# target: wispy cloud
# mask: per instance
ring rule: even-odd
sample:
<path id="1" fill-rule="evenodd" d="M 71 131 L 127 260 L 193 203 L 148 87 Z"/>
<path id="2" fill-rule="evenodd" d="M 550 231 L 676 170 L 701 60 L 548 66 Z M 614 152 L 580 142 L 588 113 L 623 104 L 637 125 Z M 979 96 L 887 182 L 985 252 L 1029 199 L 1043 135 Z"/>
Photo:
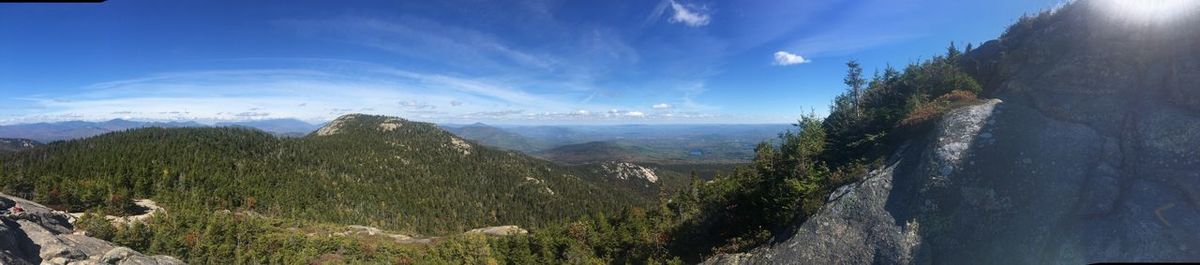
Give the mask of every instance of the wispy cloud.
<path id="1" fill-rule="evenodd" d="M 540 109 L 551 109 L 555 112 L 570 112 L 561 109 L 593 108 L 588 106 L 618 104 L 634 97 L 677 101 L 679 97 L 693 97 L 699 93 L 672 92 L 649 95 L 650 88 L 687 86 L 713 76 L 720 57 L 725 56 L 720 42 L 706 34 L 646 39 L 628 29 L 599 24 L 580 25 L 574 22 L 561 22 L 552 16 L 540 16 L 555 11 L 546 6 L 538 6 L 538 23 L 511 30 L 524 36 L 498 35 L 496 28 L 460 23 L 450 20 L 433 20 L 414 15 L 382 16 L 345 15 L 322 19 L 284 20 L 275 22 L 279 27 L 310 38 L 366 47 L 392 55 L 403 57 L 404 64 L 413 63 L 416 67 L 436 69 L 440 74 L 416 74 L 400 69 L 388 70 L 391 74 L 426 83 L 450 84 L 448 88 L 496 102 L 521 102 L 518 107 L 528 109 L 532 113 L 541 113 Z M 697 27 L 711 23 L 712 13 L 709 7 L 675 0 L 665 0 L 656 7 L 654 20 Z M 463 106 L 481 107 L 486 104 L 466 98 L 458 98 Z M 530 29 L 538 33 L 529 35 Z"/>
<path id="2" fill-rule="evenodd" d="M 670 109 L 674 107 L 670 104 L 666 103 L 660 103 L 652 106 L 653 109 L 660 109 L 658 110 L 666 109 Z"/>
<path id="3" fill-rule="evenodd" d="M 280 20 L 278 24 L 295 30 L 302 34 L 325 38 L 332 35 L 336 39 L 393 53 L 404 56 L 442 63 L 477 68 L 481 66 L 502 69 L 517 67 L 549 68 L 558 63 L 550 56 L 532 53 L 514 48 L 502 39 L 490 34 L 466 28 L 449 25 L 419 17 L 407 16 L 396 19 L 348 16 L 332 19 L 296 20 Z"/>
<path id="4" fill-rule="evenodd" d="M 865 50 L 914 39 L 931 34 L 937 28 L 930 25 L 930 19 L 912 16 L 920 11 L 921 6 L 886 0 L 868 0 L 853 5 L 848 10 L 842 10 L 843 16 L 837 21 L 828 22 L 822 21 L 823 25 L 817 30 L 800 34 L 795 34 L 784 48 L 791 53 L 805 55 L 806 59 L 827 56 L 841 56 Z"/>
<path id="5" fill-rule="evenodd" d="M 470 117 L 493 117 L 491 118 L 500 117 L 505 117 L 514 115 L 518 115 L 524 112 L 524 110 L 504 110 L 502 111 L 486 111 L 469 113 L 464 115 Z"/>
<path id="6" fill-rule="evenodd" d="M 783 66 L 808 63 L 812 61 L 810 61 L 799 55 L 798 55 L 784 51 L 778 51 L 774 53 L 774 64 L 777 65 Z"/>
<path id="7" fill-rule="evenodd" d="M 29 96 L 22 100 L 38 107 L 37 111 L 0 120 L 0 124 L 73 119 L 98 120 L 125 118 L 148 120 L 193 120 L 209 122 L 271 118 L 297 118 L 314 122 L 329 120 L 343 114 L 362 112 L 408 117 L 437 122 L 526 120 L 555 121 L 619 120 L 623 118 L 669 118 L 651 115 L 630 108 L 602 103 L 580 103 L 576 100 L 568 100 L 572 93 L 529 93 L 502 81 L 474 79 L 447 75 L 412 72 L 375 64 L 350 62 L 330 67 L 339 71 L 319 69 L 254 69 L 182 72 L 155 74 L 144 77 L 91 84 L 76 94 Z M 608 116 L 596 115 L 597 110 L 630 109 Z M 440 107 L 434 102 L 443 102 L 453 107 Z"/>
<path id="8" fill-rule="evenodd" d="M 682 4 L 674 0 L 668 0 L 673 13 L 667 21 L 674 23 L 682 23 L 688 26 L 695 27 L 699 27 L 708 25 L 711 19 L 710 14 L 708 14 L 706 8 L 693 6 Z"/>
<path id="9" fill-rule="evenodd" d="M 858 34 L 834 33 L 827 33 L 804 38 L 795 41 L 790 45 L 791 49 L 811 56 L 816 55 L 823 55 L 830 56 L 847 54 L 888 44 L 909 40 L 922 36 L 922 34 L 896 31 L 898 32 L 882 32 L 875 34 Z"/>
<path id="10" fill-rule="evenodd" d="M 270 116 L 270 112 L 242 112 L 240 113 L 234 114 L 233 116 L 244 118 L 256 118 Z"/>
<path id="11" fill-rule="evenodd" d="M 408 100 L 410 101 L 403 101 L 399 102 L 399 105 L 404 108 L 417 110 L 430 109 L 435 109 L 438 107 L 437 106 L 430 104 L 429 104 L 422 102 L 414 101 Z"/>

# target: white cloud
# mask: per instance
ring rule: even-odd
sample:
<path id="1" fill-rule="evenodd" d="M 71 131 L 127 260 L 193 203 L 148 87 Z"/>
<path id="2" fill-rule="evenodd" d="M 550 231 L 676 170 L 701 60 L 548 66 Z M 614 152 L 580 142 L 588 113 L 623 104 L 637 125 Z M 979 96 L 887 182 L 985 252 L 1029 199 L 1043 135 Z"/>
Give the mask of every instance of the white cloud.
<path id="1" fill-rule="evenodd" d="M 646 116 L 646 114 L 642 112 L 636 111 L 632 111 L 624 113 L 624 115 L 632 117 L 642 117 Z"/>
<path id="2" fill-rule="evenodd" d="M 697 8 L 686 6 L 677 2 L 674 0 L 668 0 L 673 11 L 673 15 L 668 20 L 669 22 L 676 23 L 681 23 L 693 27 L 698 27 L 708 25 L 710 21 L 710 15 L 705 12 L 702 8 Z"/>
<path id="3" fill-rule="evenodd" d="M 235 114 L 234 115 L 234 116 L 244 118 L 250 118 L 263 117 L 270 116 L 270 112 L 243 112 Z M 164 113 L 161 114 L 177 114 L 179 113 L 166 112 Z"/>
<path id="4" fill-rule="evenodd" d="M 666 103 L 660 103 L 652 106 L 653 109 L 670 109 L 674 107 L 673 105 Z"/>
<path id="5" fill-rule="evenodd" d="M 425 109 L 436 109 L 437 106 L 429 104 L 423 102 L 408 100 L 410 101 L 403 101 L 399 102 L 399 105 L 405 108 L 420 110 Z"/>
<path id="6" fill-rule="evenodd" d="M 777 65 L 783 66 L 799 64 L 808 63 L 812 61 L 804 58 L 804 57 L 784 51 L 778 51 L 774 53 L 774 64 Z"/>

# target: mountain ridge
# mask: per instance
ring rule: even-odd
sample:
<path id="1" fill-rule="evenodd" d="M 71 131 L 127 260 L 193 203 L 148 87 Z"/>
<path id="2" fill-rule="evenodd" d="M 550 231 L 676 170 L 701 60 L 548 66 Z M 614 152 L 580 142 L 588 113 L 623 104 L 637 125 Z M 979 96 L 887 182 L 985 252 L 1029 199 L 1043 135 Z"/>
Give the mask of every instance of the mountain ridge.
<path id="1" fill-rule="evenodd" d="M 8 181 L 5 190 L 17 194 L 30 194 L 39 201 L 56 201 L 73 203 L 69 208 L 88 208 L 103 205 L 102 198 L 81 197 L 82 190 L 96 189 L 81 185 L 89 181 L 134 183 L 118 194 L 126 197 L 153 198 L 168 205 L 191 204 L 193 200 L 182 194 L 229 194 L 217 198 L 229 207 L 262 206 L 261 212 L 283 217 L 355 224 L 373 224 L 378 227 L 399 230 L 411 229 L 423 234 L 437 234 L 477 227 L 514 224 L 529 227 L 580 214 L 650 201 L 656 194 L 609 183 L 615 178 L 595 175 L 584 169 L 569 168 L 514 152 L 472 144 L 430 123 L 410 121 L 395 117 L 354 114 L 342 116 L 307 136 L 298 138 L 278 138 L 260 131 L 229 127 L 207 128 L 144 128 L 106 134 L 91 138 L 53 143 L 5 158 L 2 177 Z M 371 197 L 388 193 L 412 200 L 386 205 L 370 205 Z M 444 216 L 438 209 L 469 206 L 455 210 L 465 215 L 443 224 L 431 222 Z M 332 197 L 296 199 L 275 190 L 305 191 Z M 67 194 L 51 195 L 49 183 L 63 183 L 56 187 L 76 187 L 81 190 Z M 94 177 L 84 172 L 114 172 L 127 169 L 131 175 Z M 317 214 L 310 209 L 316 205 L 326 205 L 334 211 Z M 25 172 L 54 172 L 54 180 L 46 179 Z M 395 217 L 391 213 L 404 208 L 410 215 Z M 206 155 L 181 155 L 176 152 L 184 150 Z M 373 212 L 378 214 L 365 216 L 359 212 Z"/>
<path id="2" fill-rule="evenodd" d="M 183 127 L 211 127 L 194 121 L 133 121 L 122 119 L 114 119 L 100 122 L 80 121 L 48 122 L 6 125 L 0 126 L 0 138 L 24 138 L 46 143 L 57 141 L 87 138 L 106 133 L 122 131 L 132 129 L 148 127 L 176 128 Z M 270 119 L 266 120 L 240 121 L 236 122 L 221 122 L 211 125 L 212 127 L 237 126 L 257 129 L 285 136 L 296 136 L 306 134 L 319 127 L 296 119 Z"/>

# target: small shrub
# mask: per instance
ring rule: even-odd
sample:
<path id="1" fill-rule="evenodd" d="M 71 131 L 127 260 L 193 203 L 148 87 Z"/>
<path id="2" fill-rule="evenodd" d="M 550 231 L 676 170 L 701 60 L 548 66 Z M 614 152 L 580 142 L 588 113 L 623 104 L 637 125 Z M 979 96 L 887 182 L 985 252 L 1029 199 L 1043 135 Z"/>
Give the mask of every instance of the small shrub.
<path id="1" fill-rule="evenodd" d="M 77 229 L 85 231 L 89 236 L 109 241 L 112 240 L 116 233 L 116 230 L 109 220 L 108 220 L 102 215 L 95 213 L 86 213 L 77 220 L 75 224 L 76 228 Z"/>
<path id="2" fill-rule="evenodd" d="M 951 103 L 972 103 L 977 101 L 978 99 L 975 93 L 971 91 L 961 90 L 954 90 L 939 98 L 944 99 Z"/>
<path id="3" fill-rule="evenodd" d="M 910 102 L 910 107 L 914 107 L 905 118 L 899 123 L 899 127 L 915 127 L 925 124 L 930 121 L 940 117 L 946 112 L 959 107 L 975 104 L 980 102 L 974 92 L 962 90 L 954 90 L 927 103 L 918 102 Z"/>

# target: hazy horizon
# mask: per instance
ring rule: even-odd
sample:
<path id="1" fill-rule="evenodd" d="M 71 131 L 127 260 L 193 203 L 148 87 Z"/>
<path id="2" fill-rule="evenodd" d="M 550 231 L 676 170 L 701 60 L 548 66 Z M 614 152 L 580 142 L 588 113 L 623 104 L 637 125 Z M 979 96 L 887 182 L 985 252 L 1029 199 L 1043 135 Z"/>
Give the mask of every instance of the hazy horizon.
<path id="1" fill-rule="evenodd" d="M 677 123 L 666 122 L 652 123 L 643 123 L 615 121 L 613 123 L 593 122 L 568 123 L 564 122 L 547 122 L 532 120 L 528 123 L 508 122 L 462 121 L 430 122 L 438 125 L 459 126 L 464 126 L 476 124 L 484 124 L 489 126 L 502 127 L 543 126 L 653 126 L 662 125 L 666 126 L 711 125 L 745 126 L 768 125 L 790 125 L 796 122 L 772 122 L 754 123 L 725 123 L 717 121 L 709 122 L 686 122 L 682 121 Z M 191 119 L 146 119 L 119 117 L 107 119 L 84 120 L 41 121 L 14 123 L 0 123 L 0 126 L 10 126 L 40 124 L 49 124 L 75 122 L 86 122 L 99 123 L 115 121 L 123 121 L 153 123 L 194 123 L 211 126 L 226 123 L 240 123 L 269 121 L 292 120 L 318 126 L 325 124 L 333 120 L 306 120 L 295 118 L 272 118 L 237 120 Z M 386 114 L 358 113 L 348 113 L 344 115 L 356 114 L 390 116 Z"/>

